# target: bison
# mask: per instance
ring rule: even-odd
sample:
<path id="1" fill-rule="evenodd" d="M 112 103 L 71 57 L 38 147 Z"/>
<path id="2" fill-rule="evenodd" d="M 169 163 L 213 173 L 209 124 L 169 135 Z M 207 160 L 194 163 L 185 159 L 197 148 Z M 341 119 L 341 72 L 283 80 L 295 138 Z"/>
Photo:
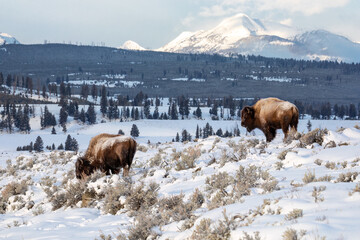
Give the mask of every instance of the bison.
<path id="1" fill-rule="evenodd" d="M 121 135 L 105 134 L 106 133 L 95 136 L 91 139 L 88 148 L 83 156 L 79 157 L 75 165 L 76 178 L 81 179 L 92 174 L 95 170 L 99 170 L 106 173 L 108 176 L 110 172 L 114 174 L 119 174 L 121 168 L 123 168 L 123 176 L 128 176 L 129 169 L 136 151 L 136 141 L 130 137 Z"/>
<path id="2" fill-rule="evenodd" d="M 282 129 L 285 135 L 284 140 L 287 138 L 289 126 L 296 131 L 297 131 L 298 120 L 299 116 L 299 112 L 296 106 L 289 102 L 281 100 L 277 98 L 266 98 L 260 100 L 252 106 L 246 106 L 242 109 L 241 114 L 241 126 L 245 127 L 249 132 L 256 128 L 259 128 L 265 134 L 267 142 L 272 141 L 275 137 L 276 133 L 276 129 Z"/>

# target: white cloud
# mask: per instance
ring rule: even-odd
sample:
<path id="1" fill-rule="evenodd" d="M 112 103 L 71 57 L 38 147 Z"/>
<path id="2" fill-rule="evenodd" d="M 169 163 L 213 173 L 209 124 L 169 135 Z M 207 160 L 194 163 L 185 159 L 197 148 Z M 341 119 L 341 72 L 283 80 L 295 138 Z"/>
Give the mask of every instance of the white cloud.
<path id="1" fill-rule="evenodd" d="M 181 24 L 184 26 L 188 26 L 187 27 L 192 25 L 192 24 L 195 19 L 193 16 L 187 16 L 187 17 L 181 20 Z"/>
<path id="2" fill-rule="evenodd" d="M 292 25 L 293 22 L 291 18 L 286 18 L 288 19 L 285 19 L 279 22 L 281 23 L 281 24 L 289 26 L 293 26 Z"/>
<path id="3" fill-rule="evenodd" d="M 218 0 L 217 3 L 209 7 L 204 7 L 199 13 L 200 16 L 205 17 L 215 17 L 228 15 L 237 12 L 246 12 L 244 13 L 254 12 L 258 11 L 259 12 L 275 10 L 279 10 L 286 11 L 290 13 L 301 13 L 307 16 L 317 14 L 322 12 L 327 9 L 340 7 L 344 6 L 348 4 L 350 0 Z"/>

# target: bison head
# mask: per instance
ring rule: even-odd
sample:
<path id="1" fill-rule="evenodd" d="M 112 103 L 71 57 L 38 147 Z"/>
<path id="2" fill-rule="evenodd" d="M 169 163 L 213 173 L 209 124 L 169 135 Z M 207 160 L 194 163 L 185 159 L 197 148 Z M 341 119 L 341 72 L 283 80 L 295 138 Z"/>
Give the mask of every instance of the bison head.
<path id="1" fill-rule="evenodd" d="M 79 180 L 80 179 L 84 176 L 88 176 L 92 173 L 93 173 L 94 168 L 87 159 L 83 158 L 84 157 L 79 157 L 76 163 L 75 164 L 75 170 L 76 176 Z"/>
<path id="2" fill-rule="evenodd" d="M 255 112 L 253 107 L 245 106 L 241 111 L 241 126 L 246 128 L 249 132 L 253 130 L 255 127 L 254 128 L 255 117 L 254 119 Z"/>

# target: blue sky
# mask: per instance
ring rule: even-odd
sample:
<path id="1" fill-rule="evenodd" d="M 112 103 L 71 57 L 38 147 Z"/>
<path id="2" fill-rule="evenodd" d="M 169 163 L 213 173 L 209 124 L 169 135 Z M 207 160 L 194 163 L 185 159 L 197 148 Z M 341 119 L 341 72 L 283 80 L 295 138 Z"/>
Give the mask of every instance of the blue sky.
<path id="1" fill-rule="evenodd" d="M 103 43 L 107 46 L 117 47 L 127 40 L 132 40 L 147 48 L 157 48 L 167 43 L 184 31 L 192 31 L 211 28 L 227 17 L 240 13 L 245 13 L 251 17 L 269 21 L 280 22 L 300 29 L 309 30 L 322 28 L 347 37 L 354 41 L 360 42 L 360 29 L 357 25 L 360 21 L 360 0 L 355 0 L 0 0 L 1 11 L 0 16 L 0 32 L 9 33 L 25 44 L 42 43 L 46 40 L 52 42 L 67 42 L 89 44 L 93 43 L 98 44 Z"/>

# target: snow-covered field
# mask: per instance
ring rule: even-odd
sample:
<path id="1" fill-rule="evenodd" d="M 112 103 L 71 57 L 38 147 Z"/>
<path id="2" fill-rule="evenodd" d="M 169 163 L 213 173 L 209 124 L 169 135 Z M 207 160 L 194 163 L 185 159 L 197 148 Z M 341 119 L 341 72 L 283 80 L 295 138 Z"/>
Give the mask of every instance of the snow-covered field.
<path id="1" fill-rule="evenodd" d="M 51 135 L 51 128 L 41 131 L 38 117 L 31 119 L 31 134 L 0 134 L 0 239 L 96 239 L 125 238 L 138 239 L 148 235 L 162 239 L 260 239 L 303 239 L 357 239 L 360 233 L 360 187 L 358 174 L 360 170 L 360 130 L 354 127 L 359 121 L 330 120 L 326 121 L 311 121 L 313 130 L 318 127 L 330 130 L 323 137 L 323 143 L 301 144 L 299 140 L 283 143 L 280 131 L 273 142 L 267 144 L 262 133 L 247 134 L 238 121 L 212 121 L 204 108 L 204 120 L 141 120 L 133 122 L 107 122 L 94 125 L 80 125 L 73 121 L 67 124 L 67 134 L 61 133 L 61 127 L 56 127 L 57 135 Z M 130 178 L 125 179 L 120 175 L 105 176 L 96 174 L 85 182 L 81 182 L 74 177 L 74 164 L 78 155 L 85 151 L 91 137 L 104 132 L 116 134 L 120 128 L 128 135 L 134 122 L 138 127 L 141 135 L 136 139 L 139 144 L 130 173 Z M 241 137 L 221 138 L 214 136 L 194 142 L 180 143 L 170 141 L 185 128 L 194 137 L 196 126 L 204 127 L 207 122 L 215 129 L 232 130 L 237 124 L 240 128 Z M 65 143 L 68 133 L 79 142 L 80 152 L 46 151 L 40 153 L 16 152 L 16 147 L 26 145 L 40 135 L 46 145 Z M 300 120 L 298 131 L 306 133 L 307 120 Z M 50 112 L 59 114 L 59 107 L 48 105 Z M 159 112 L 168 110 L 164 105 Z M 330 142 L 336 146 L 329 149 Z"/>

